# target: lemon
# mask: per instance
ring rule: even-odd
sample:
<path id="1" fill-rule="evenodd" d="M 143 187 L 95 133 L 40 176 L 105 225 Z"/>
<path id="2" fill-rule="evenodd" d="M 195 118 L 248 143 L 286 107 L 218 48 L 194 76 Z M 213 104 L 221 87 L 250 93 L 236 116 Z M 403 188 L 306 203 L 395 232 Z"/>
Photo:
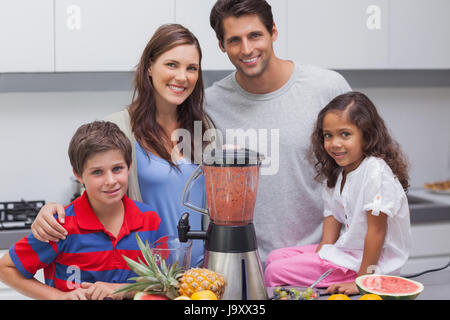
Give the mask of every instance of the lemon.
<path id="1" fill-rule="evenodd" d="M 191 300 L 191 298 L 187 296 L 182 295 L 180 296 L 179 296 L 173 299 L 176 300 Z"/>
<path id="2" fill-rule="evenodd" d="M 192 300 L 218 300 L 217 296 L 210 290 L 201 290 L 203 291 L 198 291 L 192 294 L 190 298 Z"/>
<path id="3" fill-rule="evenodd" d="M 359 300 L 382 300 L 382 299 L 379 295 L 375 294 L 365 294 L 361 296 Z"/>
<path id="4" fill-rule="evenodd" d="M 330 296 L 327 300 L 351 300 L 347 295 L 343 294 L 334 294 Z"/>

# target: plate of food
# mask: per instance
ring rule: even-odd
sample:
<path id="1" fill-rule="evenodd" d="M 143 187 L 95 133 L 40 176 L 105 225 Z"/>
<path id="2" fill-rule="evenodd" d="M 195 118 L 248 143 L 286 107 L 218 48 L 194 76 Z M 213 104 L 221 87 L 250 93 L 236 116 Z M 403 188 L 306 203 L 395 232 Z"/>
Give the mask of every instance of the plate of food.
<path id="1" fill-rule="evenodd" d="M 431 192 L 439 194 L 446 194 L 450 195 L 450 180 L 445 180 L 447 181 L 441 181 L 430 183 L 425 183 L 424 185 L 425 189 L 429 190 Z"/>
<path id="2" fill-rule="evenodd" d="M 312 288 L 305 287 L 287 286 L 279 286 L 277 287 L 273 287 L 268 290 L 269 298 L 271 300 L 315 300 L 319 298 L 320 294 L 319 290 Z"/>

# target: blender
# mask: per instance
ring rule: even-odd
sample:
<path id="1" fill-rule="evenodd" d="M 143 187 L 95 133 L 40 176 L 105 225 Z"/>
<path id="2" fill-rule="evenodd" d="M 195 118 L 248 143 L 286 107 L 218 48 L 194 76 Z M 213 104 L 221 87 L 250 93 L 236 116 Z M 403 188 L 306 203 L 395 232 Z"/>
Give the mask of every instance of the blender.
<path id="1" fill-rule="evenodd" d="M 203 267 L 220 273 L 225 277 L 227 284 L 222 299 L 229 300 L 264 300 L 268 299 L 264 283 L 262 267 L 257 248 L 256 234 L 253 222 L 253 216 L 258 184 L 259 170 L 263 156 L 256 152 L 248 149 L 214 149 L 209 153 L 204 153 L 202 162 L 193 173 L 187 182 L 183 192 L 182 201 L 183 205 L 209 217 L 209 225 L 207 231 L 190 231 L 189 220 L 189 213 L 184 213 L 178 224 L 179 240 L 183 242 L 189 239 L 200 239 L 205 240 L 205 250 Z M 208 205 L 208 209 L 200 208 L 189 202 L 190 193 L 193 185 L 202 174 L 204 175 Z"/>

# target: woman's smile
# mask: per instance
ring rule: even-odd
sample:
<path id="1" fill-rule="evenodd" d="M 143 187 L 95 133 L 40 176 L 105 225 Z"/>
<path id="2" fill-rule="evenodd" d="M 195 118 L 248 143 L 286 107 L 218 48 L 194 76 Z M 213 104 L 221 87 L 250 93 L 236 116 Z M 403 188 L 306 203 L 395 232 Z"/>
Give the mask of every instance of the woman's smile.
<path id="1" fill-rule="evenodd" d="M 150 66 L 148 73 L 151 78 L 155 93 L 156 106 L 161 107 L 166 105 L 177 106 L 182 104 L 191 94 L 196 86 L 199 75 L 200 65 L 200 59 L 198 50 L 195 45 L 179 45 L 160 55 Z"/>

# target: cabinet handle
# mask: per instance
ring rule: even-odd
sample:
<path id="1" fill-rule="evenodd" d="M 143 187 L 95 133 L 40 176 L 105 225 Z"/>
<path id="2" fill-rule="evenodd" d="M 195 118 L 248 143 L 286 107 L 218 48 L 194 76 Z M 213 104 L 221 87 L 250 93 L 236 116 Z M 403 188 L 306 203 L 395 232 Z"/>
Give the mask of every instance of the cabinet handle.
<path id="1" fill-rule="evenodd" d="M 72 31 L 81 29 L 81 10 L 80 6 L 76 5 L 69 5 L 66 10 L 67 15 L 66 24 L 68 30 Z"/>

